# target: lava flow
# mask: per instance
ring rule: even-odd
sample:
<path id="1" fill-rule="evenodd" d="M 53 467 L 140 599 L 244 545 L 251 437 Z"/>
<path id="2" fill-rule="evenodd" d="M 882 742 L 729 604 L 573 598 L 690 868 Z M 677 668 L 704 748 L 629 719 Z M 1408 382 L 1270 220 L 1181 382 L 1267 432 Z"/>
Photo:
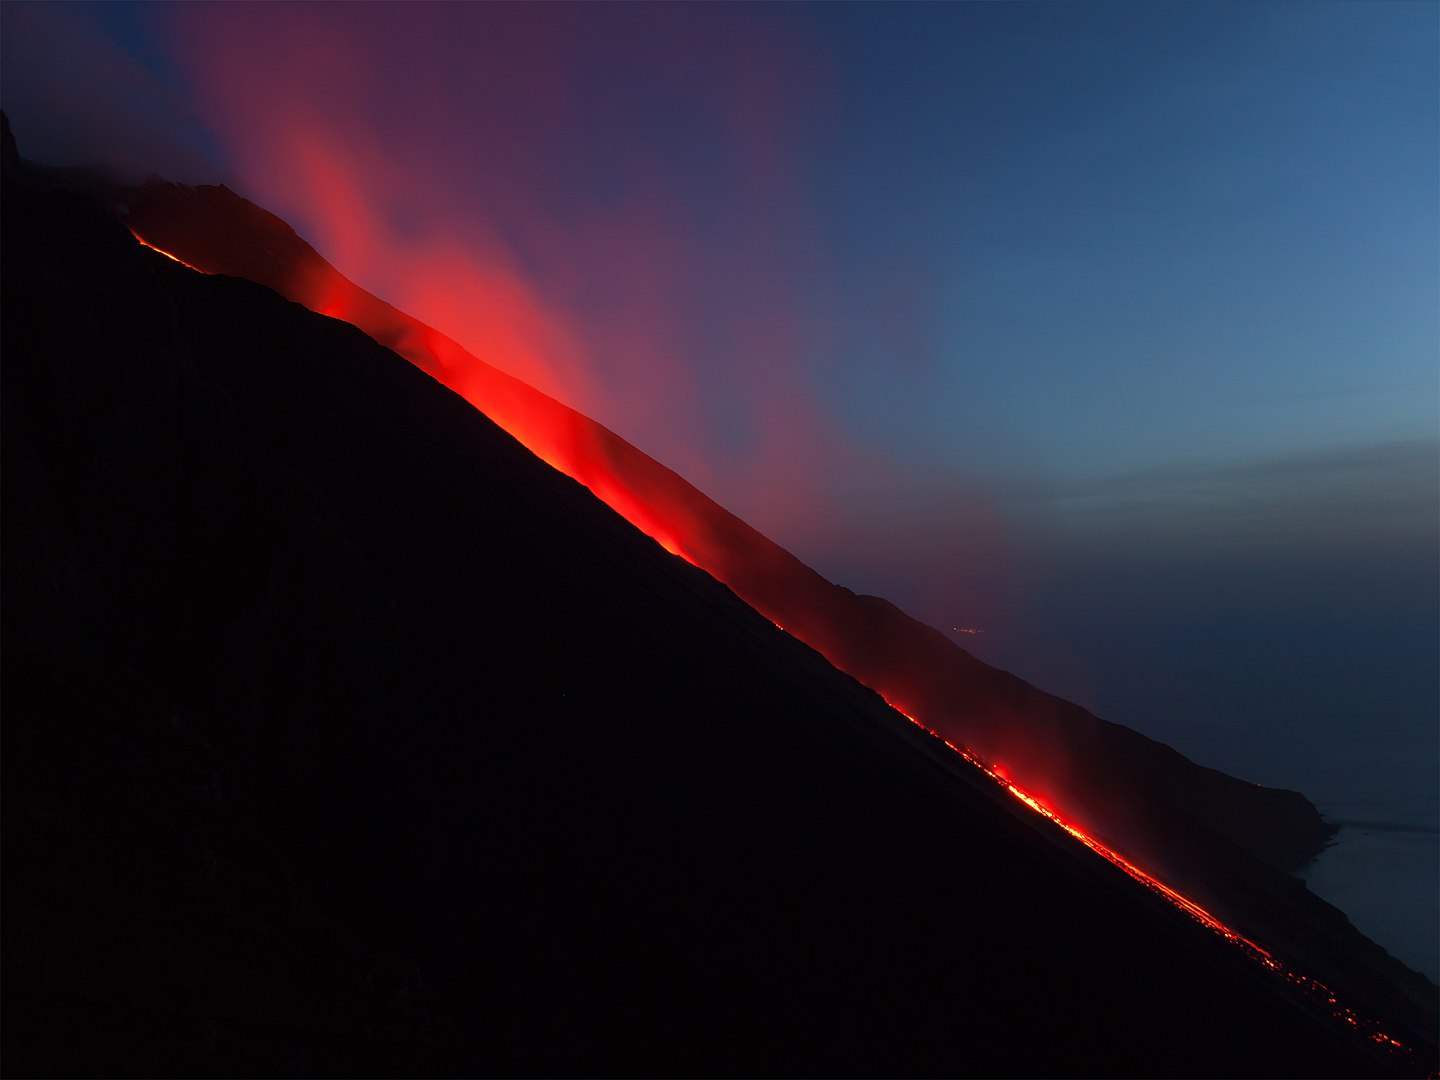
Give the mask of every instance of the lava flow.
<path id="1" fill-rule="evenodd" d="M 1008 779 L 994 766 L 969 750 L 950 741 L 901 709 L 896 708 L 897 712 L 976 768 L 1020 802 L 1058 827 L 1087 848 L 1122 870 L 1130 877 L 1198 922 L 1242 950 L 1245 954 L 1295 987 L 1337 1020 L 1347 1024 L 1375 1043 L 1393 1053 L 1409 1055 L 1409 1050 L 1401 1041 L 1384 1032 L 1377 1023 L 1340 1003 L 1335 993 L 1321 981 L 1291 970 L 1260 945 L 1231 928 L 1200 905 L 1164 883 L 1066 819 L 1055 810 Z"/>
<path id="2" fill-rule="evenodd" d="M 137 232 L 131 230 L 132 236 L 143 246 L 189 269 L 202 273 L 206 272 L 192 265 L 179 257 L 148 242 Z"/>

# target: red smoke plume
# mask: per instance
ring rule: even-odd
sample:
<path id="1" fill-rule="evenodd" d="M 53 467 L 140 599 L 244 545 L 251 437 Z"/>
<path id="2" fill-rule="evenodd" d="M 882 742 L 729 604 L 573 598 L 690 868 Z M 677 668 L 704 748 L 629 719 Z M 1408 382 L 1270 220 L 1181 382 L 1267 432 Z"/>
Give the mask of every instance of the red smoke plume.
<path id="1" fill-rule="evenodd" d="M 929 618 L 994 626 L 1013 576 L 1007 545 L 987 500 L 933 460 L 917 469 L 913 449 L 883 449 L 839 416 L 847 317 L 812 200 L 816 137 L 842 121 L 839 85 L 818 46 L 758 11 L 550 5 L 356 5 L 344 15 L 304 5 L 191 6 L 174 9 L 175 43 L 208 125 L 232 157 L 233 186 L 296 226 L 343 274 L 497 367 L 602 423 L 833 576 L 935 604 Z M 905 297 L 880 289 L 890 343 L 867 342 L 878 378 L 900 384 L 929 341 L 919 282 L 903 276 Z"/>
<path id="2" fill-rule="evenodd" d="M 800 530 L 825 516 L 815 504 L 837 467 L 869 452 L 852 448 L 815 406 L 807 367 L 826 345 L 823 322 L 806 314 L 807 294 L 824 272 L 794 165 L 803 86 L 825 83 L 807 53 L 758 23 L 742 38 L 732 21 L 647 12 L 645 34 L 629 34 L 621 8 L 599 18 L 575 8 L 484 8 L 360 5 L 338 20 L 330 12 L 300 5 L 238 9 L 198 6 L 180 12 L 177 35 L 206 113 L 235 158 L 241 190 L 298 227 L 346 275 L 499 368 L 599 421 L 762 520 Z M 635 107 L 648 115 L 674 116 L 674 145 L 654 145 L 625 121 Z"/>

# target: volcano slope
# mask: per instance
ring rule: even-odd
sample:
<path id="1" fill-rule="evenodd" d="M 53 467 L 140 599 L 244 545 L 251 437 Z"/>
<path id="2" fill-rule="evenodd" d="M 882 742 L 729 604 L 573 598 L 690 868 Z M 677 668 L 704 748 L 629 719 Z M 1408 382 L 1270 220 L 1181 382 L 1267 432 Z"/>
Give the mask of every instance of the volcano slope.
<path id="1" fill-rule="evenodd" d="M 281 220 L 223 187 L 197 187 L 153 181 L 137 188 L 108 189 L 105 197 L 135 235 L 201 269 L 256 280 L 311 309 L 349 321 L 461 394 L 544 459 L 580 482 L 662 545 L 706 569 L 761 613 L 932 730 L 978 753 L 1079 826 L 1219 914 L 1242 932 L 1299 955 L 1326 982 L 1360 986 L 1427 1032 L 1437 1027 L 1437 988 L 1356 933 L 1343 916 L 1284 873 L 1313 858 L 1333 831 L 1300 793 L 1261 787 L 1195 764 L 1172 749 L 994 669 L 880 598 L 857 595 L 827 580 L 668 469 L 595 422 L 465 351 L 459 344 L 348 281 Z"/>
<path id="2" fill-rule="evenodd" d="M 1415 1052 L 1387 1055 L 1034 814 L 703 572 L 672 556 L 448 391 L 349 325 L 316 315 L 249 281 L 199 275 L 142 248 L 89 197 L 34 189 L 9 166 L 3 205 L 4 775 L 3 1071 L 7 1074 L 517 1074 L 1422 1075 L 1434 1060 L 1422 1036 L 1392 1025 Z"/>
<path id="3" fill-rule="evenodd" d="M 994 669 L 885 601 L 835 585 L 615 433 L 470 353 L 442 333 L 417 321 L 345 278 L 281 220 L 221 186 L 192 187 L 158 181 L 109 193 L 128 228 L 143 240 L 203 271 L 233 275 L 266 285 L 312 310 L 349 321 L 451 387 L 549 463 L 580 481 L 644 532 L 723 581 L 750 605 L 912 716 L 1000 765 L 1026 789 L 1044 796 L 1105 841 L 1150 866 L 1167 867 L 1186 887 L 1223 906 L 1225 897 L 1194 871 L 1192 832 L 1200 829 L 1282 870 L 1297 869 L 1319 852 L 1335 829 L 1297 792 L 1263 788 L 1194 764 L 1173 750 Z"/>

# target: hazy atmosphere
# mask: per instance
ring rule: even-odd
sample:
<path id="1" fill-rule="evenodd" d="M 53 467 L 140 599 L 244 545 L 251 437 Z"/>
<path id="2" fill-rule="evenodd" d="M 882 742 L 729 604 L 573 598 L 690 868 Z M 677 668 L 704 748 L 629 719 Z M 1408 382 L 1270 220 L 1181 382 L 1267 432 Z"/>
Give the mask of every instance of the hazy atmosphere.
<path id="1" fill-rule="evenodd" d="M 343 273 L 481 356 L 609 426 L 839 583 L 888 598 L 998 666 L 1247 780 L 1302 790 L 1343 831 L 1307 874 L 1312 886 L 1407 964 L 1440 978 L 1440 154 L 1440 11 L 1434 4 L 478 5 L 94 5 L 9 2 L 0 9 L 4 105 L 26 159 L 228 186 L 287 220 Z"/>

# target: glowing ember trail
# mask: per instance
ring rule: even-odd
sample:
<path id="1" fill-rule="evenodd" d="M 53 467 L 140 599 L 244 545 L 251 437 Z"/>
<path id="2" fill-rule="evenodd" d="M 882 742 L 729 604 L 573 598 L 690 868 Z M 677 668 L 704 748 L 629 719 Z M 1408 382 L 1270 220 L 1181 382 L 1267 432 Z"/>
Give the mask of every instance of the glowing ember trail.
<path id="1" fill-rule="evenodd" d="M 1228 926 L 1205 909 L 1063 818 L 1053 809 L 1006 778 L 995 767 L 967 749 L 952 742 L 891 703 L 895 711 L 957 754 L 1029 808 L 1054 824 L 1083 845 L 1122 870 L 1133 879 L 1163 898 L 1205 927 L 1240 948 L 1245 954 L 1294 986 L 1337 1020 L 1347 1024 L 1390 1052 L 1409 1055 L 1410 1051 L 1403 1043 L 1382 1031 L 1375 1022 L 1342 1005 L 1333 991 L 1321 981 L 1289 970 L 1267 950 Z"/>
<path id="2" fill-rule="evenodd" d="M 130 230 L 133 237 L 143 246 L 183 266 L 200 273 L 205 273 L 205 271 L 201 270 L 173 254 L 158 247 L 148 242 L 141 236 L 133 230 Z"/>

